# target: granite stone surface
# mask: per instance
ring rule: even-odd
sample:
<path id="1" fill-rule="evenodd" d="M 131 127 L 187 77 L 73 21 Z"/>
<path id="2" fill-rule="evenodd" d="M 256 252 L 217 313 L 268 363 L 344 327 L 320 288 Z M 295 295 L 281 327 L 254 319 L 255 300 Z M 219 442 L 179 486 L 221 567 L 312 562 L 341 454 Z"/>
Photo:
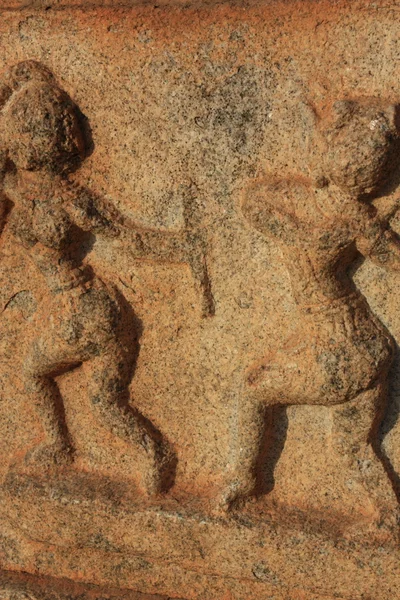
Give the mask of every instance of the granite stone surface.
<path id="1" fill-rule="evenodd" d="M 400 497 L 400 295 L 400 26 L 398 1 L 287 0 L 216 2 L 101 0 L 0 0 L 0 600 L 395 600 L 400 597 L 399 501 Z"/>

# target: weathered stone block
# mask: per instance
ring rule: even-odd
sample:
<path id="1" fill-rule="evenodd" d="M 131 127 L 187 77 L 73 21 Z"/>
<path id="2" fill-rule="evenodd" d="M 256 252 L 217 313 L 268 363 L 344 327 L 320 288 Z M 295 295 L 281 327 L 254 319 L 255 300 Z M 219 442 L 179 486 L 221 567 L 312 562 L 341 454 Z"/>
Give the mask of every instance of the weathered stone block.
<path id="1" fill-rule="evenodd" d="M 400 585 L 399 552 L 400 437 L 398 340 L 400 331 L 397 288 L 400 268 L 399 220 L 400 104 L 398 2 L 269 1 L 227 4 L 84 0 L 34 1 L 4 0 L 0 6 L 0 503 L 0 599 L 253 600 L 395 600 Z"/>

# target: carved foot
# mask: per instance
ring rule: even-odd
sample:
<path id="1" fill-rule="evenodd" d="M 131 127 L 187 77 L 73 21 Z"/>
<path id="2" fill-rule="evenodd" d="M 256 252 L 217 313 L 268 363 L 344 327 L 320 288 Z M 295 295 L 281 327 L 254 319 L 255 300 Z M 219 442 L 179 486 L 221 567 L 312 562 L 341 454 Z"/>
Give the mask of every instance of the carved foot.
<path id="1" fill-rule="evenodd" d="M 363 521 L 363 525 L 357 524 L 347 530 L 347 536 L 354 538 L 368 538 L 371 542 L 372 538 L 377 543 L 399 542 L 400 508 L 393 488 L 389 478 L 383 466 L 371 446 L 367 446 L 350 464 L 348 469 L 349 477 L 358 488 L 360 496 L 365 496 L 366 500 L 365 505 L 366 512 L 370 514 L 368 519 Z"/>
<path id="2" fill-rule="evenodd" d="M 30 467 L 35 467 L 41 470 L 45 470 L 53 468 L 61 467 L 70 465 L 73 461 L 73 455 L 72 448 L 66 444 L 50 444 L 44 443 L 28 451 L 24 459 L 24 464 Z"/>
<path id="3" fill-rule="evenodd" d="M 225 515 L 234 509 L 239 507 L 254 494 L 255 486 L 255 480 L 251 478 L 249 479 L 235 479 L 226 487 L 218 497 L 213 510 L 213 514 L 220 516 Z"/>

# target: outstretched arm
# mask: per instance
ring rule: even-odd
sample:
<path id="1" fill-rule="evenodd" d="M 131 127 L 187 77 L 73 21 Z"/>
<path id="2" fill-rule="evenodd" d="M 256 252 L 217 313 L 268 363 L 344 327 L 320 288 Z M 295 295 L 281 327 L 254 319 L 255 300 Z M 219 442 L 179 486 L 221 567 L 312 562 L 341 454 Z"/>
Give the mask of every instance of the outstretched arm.
<path id="1" fill-rule="evenodd" d="M 86 188 L 67 183 L 67 200 L 65 208 L 74 223 L 83 230 L 108 237 L 114 237 L 119 236 L 129 249 L 129 253 L 136 259 L 163 262 L 174 262 L 178 263 L 187 262 L 186 244 L 182 232 L 171 232 L 149 228 L 121 214 L 115 207 Z"/>
<path id="2" fill-rule="evenodd" d="M 133 259 L 148 261 L 175 263 L 180 264 L 185 263 L 189 265 L 201 297 L 202 316 L 210 316 L 214 314 L 214 305 L 206 255 L 207 251 L 205 238 L 202 234 L 199 211 L 195 206 L 189 206 L 193 200 L 189 194 L 185 206 L 185 228 L 180 231 L 173 232 L 148 228 L 122 215 L 116 208 L 88 190 L 77 186 L 68 185 L 68 200 L 64 206 L 72 219 L 82 230 L 109 237 L 118 237 Z"/>
<path id="3" fill-rule="evenodd" d="M 139 223 L 121 214 L 115 207 L 86 188 L 71 185 L 68 190 L 69 194 L 66 210 L 77 226 L 86 231 L 109 237 L 115 237 L 119 236 L 129 249 L 129 253 L 136 259 L 172 262 L 185 262 L 185 252 L 181 232 L 171 232 L 147 228 Z"/>
<path id="4" fill-rule="evenodd" d="M 139 259 L 157 262 L 164 262 L 180 264 L 184 263 L 188 265 L 192 273 L 196 287 L 201 299 L 201 311 L 203 317 L 214 316 L 215 308 L 212 287 L 207 258 L 208 250 L 208 243 L 202 223 L 201 207 L 197 206 L 196 198 L 189 195 L 184 202 L 184 228 L 179 231 L 172 231 L 158 230 L 145 228 L 132 221 L 125 219 L 121 229 L 121 237 L 129 248 L 129 252 L 135 259 Z"/>
<path id="5" fill-rule="evenodd" d="M 67 183 L 67 195 L 65 208 L 69 215 L 78 227 L 85 231 L 101 234 L 111 237 L 118 236 L 122 222 L 122 217 L 116 209 L 98 196 L 86 188 Z"/>

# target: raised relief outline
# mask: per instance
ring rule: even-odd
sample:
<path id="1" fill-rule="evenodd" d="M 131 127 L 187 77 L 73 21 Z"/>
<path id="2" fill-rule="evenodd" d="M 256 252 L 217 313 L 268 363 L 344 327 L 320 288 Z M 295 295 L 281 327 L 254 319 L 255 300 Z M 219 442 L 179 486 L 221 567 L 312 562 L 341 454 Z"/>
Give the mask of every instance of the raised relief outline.
<path id="1" fill-rule="evenodd" d="M 400 147 L 398 107 L 373 98 L 357 100 L 339 100 L 319 114 L 313 113 L 315 128 L 310 141 L 309 163 L 310 177 L 295 175 L 284 180 L 270 175 L 252 184 L 245 192 L 242 208 L 246 220 L 264 236 L 278 245 L 290 277 L 293 294 L 298 308 L 299 322 L 298 332 L 280 348 L 255 362 L 247 371 L 236 429 L 234 475 L 222 498 L 222 504 L 229 508 L 245 497 L 264 493 L 258 478 L 266 424 L 265 412 L 268 407 L 294 405 L 319 405 L 332 407 L 331 449 L 343 462 L 350 478 L 365 490 L 374 507 L 374 523 L 390 536 L 398 529 L 399 506 L 391 481 L 391 472 L 379 448 L 377 433 L 388 400 L 388 374 L 394 358 L 394 340 L 369 307 L 368 303 L 353 283 L 349 270 L 358 256 L 368 257 L 383 268 L 400 271 L 400 244 L 397 234 L 391 229 L 390 220 L 400 208 L 398 201 L 380 210 L 372 201 L 390 192 L 391 179 L 397 168 L 397 155 Z"/>
<path id="2" fill-rule="evenodd" d="M 88 236 L 102 235 L 111 238 L 129 239 L 132 255 L 137 259 L 189 263 L 202 299 L 202 316 L 213 316 L 214 306 L 206 258 L 206 241 L 200 230 L 196 211 L 185 210 L 185 230 L 179 234 L 144 229 L 126 220 L 116 210 L 90 191 L 72 182 L 68 174 L 78 169 L 86 154 L 89 143 L 81 112 L 65 91 L 60 88 L 53 74 L 43 65 L 35 61 L 24 61 L 11 68 L 3 75 L 0 88 L 0 103 L 3 126 L 0 154 L 1 195 L 0 200 L 1 231 L 6 224 L 45 279 L 50 297 L 39 308 L 26 337 L 22 373 L 25 389 L 42 425 L 45 436 L 44 442 L 26 452 L 24 462 L 41 471 L 70 464 L 74 457 L 74 448 L 66 423 L 63 402 L 54 378 L 87 362 L 92 366 L 87 389 L 93 409 L 104 426 L 145 454 L 149 465 L 144 477 L 146 491 L 151 494 L 166 490 L 172 484 L 177 458 L 169 443 L 150 421 L 129 404 L 128 387 L 134 370 L 137 322 L 130 306 L 118 291 L 111 287 L 83 261 Z M 192 205 L 197 199 L 190 189 L 185 200 Z"/>

